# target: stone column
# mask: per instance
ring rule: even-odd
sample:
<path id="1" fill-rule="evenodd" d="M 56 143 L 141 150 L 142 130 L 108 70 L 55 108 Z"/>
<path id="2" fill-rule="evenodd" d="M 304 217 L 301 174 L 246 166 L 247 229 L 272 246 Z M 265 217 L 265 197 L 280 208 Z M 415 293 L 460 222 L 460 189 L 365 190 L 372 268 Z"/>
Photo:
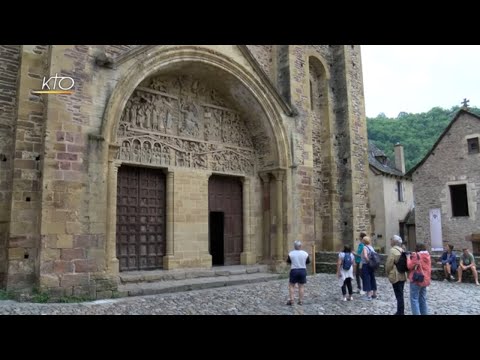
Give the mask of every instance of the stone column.
<path id="1" fill-rule="evenodd" d="M 117 183 L 119 163 L 115 161 L 116 154 L 120 146 L 116 145 L 109 145 L 108 175 L 107 212 L 107 237 L 106 248 L 107 266 L 108 272 L 112 275 L 118 275 L 119 271 L 119 262 L 116 255 L 116 222 L 117 200 Z"/>
<path id="2" fill-rule="evenodd" d="M 250 178 L 246 177 L 242 179 L 243 187 L 242 191 L 243 199 L 243 212 L 242 216 L 243 220 L 243 251 L 241 254 L 241 265 L 251 265 L 256 263 L 256 255 L 252 248 L 251 236 L 250 229 L 250 214 L 251 210 L 250 195 L 251 182 Z"/>
<path id="3" fill-rule="evenodd" d="M 170 170 L 167 172 L 166 185 L 166 255 L 163 259 L 163 265 L 164 269 L 169 269 L 172 267 L 172 263 L 174 255 L 174 172 Z"/>
<path id="4" fill-rule="evenodd" d="M 271 245 L 270 226 L 271 222 L 270 209 L 270 175 L 267 173 L 261 173 L 259 175 L 262 181 L 263 186 L 262 197 L 262 205 L 263 227 L 263 259 L 266 260 L 272 257 L 271 250 L 270 251 Z"/>
<path id="5" fill-rule="evenodd" d="M 283 199 L 283 189 L 284 171 L 276 171 L 272 173 L 275 177 L 275 202 L 276 206 L 275 210 L 276 224 L 276 251 L 274 259 L 279 261 L 283 261 Z"/>

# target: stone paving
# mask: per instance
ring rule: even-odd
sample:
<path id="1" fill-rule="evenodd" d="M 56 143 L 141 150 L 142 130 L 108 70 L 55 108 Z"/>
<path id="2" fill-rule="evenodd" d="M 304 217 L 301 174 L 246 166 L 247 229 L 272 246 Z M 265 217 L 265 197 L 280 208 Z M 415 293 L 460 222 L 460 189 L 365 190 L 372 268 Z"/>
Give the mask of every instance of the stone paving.
<path id="1" fill-rule="evenodd" d="M 337 280 L 333 274 L 318 274 L 313 276 L 309 276 L 303 305 L 287 306 L 288 294 L 287 279 L 277 280 L 260 283 L 168 294 L 154 295 L 69 304 L 50 304 L 20 303 L 12 301 L 0 301 L 0 314 L 22 314 L 53 315 L 62 314 L 85 315 L 189 315 L 193 314 L 212 315 L 324 315 L 346 314 L 353 315 L 388 315 L 396 312 L 396 304 L 392 287 L 386 278 L 377 278 L 378 299 L 371 301 L 361 300 L 362 295 L 354 294 L 354 301 L 343 302 Z M 469 283 L 462 284 L 434 281 L 428 289 L 428 304 L 430 314 L 448 315 L 480 314 L 480 287 Z M 405 295 L 406 314 L 410 314 L 409 287 L 406 283 Z"/>

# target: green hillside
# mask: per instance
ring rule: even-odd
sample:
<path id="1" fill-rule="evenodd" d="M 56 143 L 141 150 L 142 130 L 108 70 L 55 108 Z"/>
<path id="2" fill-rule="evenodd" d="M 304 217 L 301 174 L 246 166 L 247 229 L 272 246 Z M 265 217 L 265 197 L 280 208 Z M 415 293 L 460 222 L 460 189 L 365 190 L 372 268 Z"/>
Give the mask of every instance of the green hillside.
<path id="1" fill-rule="evenodd" d="M 402 112 L 395 118 L 388 118 L 383 113 L 374 118 L 367 118 L 368 134 L 369 141 L 371 141 L 379 148 L 385 152 L 389 159 L 394 160 L 394 144 L 400 142 L 404 147 L 404 153 L 407 171 L 416 165 L 424 157 L 453 118 L 460 107 L 456 106 L 448 110 L 436 107 L 425 113 L 408 113 Z M 467 110 L 480 115 L 480 108 L 472 107 Z"/>

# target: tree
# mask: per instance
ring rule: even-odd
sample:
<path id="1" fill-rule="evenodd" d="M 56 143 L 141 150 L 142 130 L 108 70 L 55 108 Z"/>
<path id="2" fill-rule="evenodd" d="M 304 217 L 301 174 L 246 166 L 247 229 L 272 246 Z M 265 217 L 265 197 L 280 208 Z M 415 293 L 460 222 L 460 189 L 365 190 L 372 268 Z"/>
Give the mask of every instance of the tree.
<path id="1" fill-rule="evenodd" d="M 368 137 L 379 149 L 383 150 L 390 160 L 394 161 L 394 145 L 399 141 L 404 147 L 404 151 L 406 172 L 416 165 L 425 156 L 459 110 L 459 106 L 455 106 L 450 109 L 444 109 L 436 106 L 426 113 L 412 113 L 400 112 L 396 119 L 386 117 L 385 113 L 380 113 L 376 118 L 367 118 Z M 467 110 L 480 116 L 480 108 L 472 107 Z"/>

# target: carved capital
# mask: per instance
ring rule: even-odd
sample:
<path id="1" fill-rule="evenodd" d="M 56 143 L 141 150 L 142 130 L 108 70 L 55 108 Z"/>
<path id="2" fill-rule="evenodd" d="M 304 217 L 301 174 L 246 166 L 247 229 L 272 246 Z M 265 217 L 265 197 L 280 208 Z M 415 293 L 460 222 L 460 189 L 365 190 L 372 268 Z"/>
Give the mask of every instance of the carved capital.
<path id="1" fill-rule="evenodd" d="M 243 185 L 246 186 L 250 185 L 251 179 L 248 177 L 242 177 L 241 180 Z"/>
<path id="2" fill-rule="evenodd" d="M 264 184 L 268 184 L 270 181 L 270 176 L 271 176 L 269 172 L 259 172 L 258 174 Z"/>
<path id="3" fill-rule="evenodd" d="M 113 162 L 117 157 L 118 152 L 120 148 L 120 146 L 116 144 L 110 144 L 108 148 L 108 160 L 109 162 Z"/>
<path id="4" fill-rule="evenodd" d="M 283 181 L 285 178 L 285 170 L 275 170 L 277 171 L 272 171 L 272 175 L 274 176 L 277 181 Z"/>

